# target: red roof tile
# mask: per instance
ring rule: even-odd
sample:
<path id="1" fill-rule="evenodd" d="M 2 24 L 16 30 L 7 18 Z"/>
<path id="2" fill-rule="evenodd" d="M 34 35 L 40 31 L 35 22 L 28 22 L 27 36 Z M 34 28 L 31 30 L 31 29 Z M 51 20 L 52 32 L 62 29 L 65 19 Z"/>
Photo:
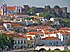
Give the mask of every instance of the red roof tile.
<path id="1" fill-rule="evenodd" d="M 42 32 L 30 32 L 27 34 L 32 35 L 38 35 L 36 34 L 40 35 L 44 33 Z"/>
<path id="2" fill-rule="evenodd" d="M 7 10 L 16 10 L 16 7 L 14 6 L 7 6 Z"/>
<path id="3" fill-rule="evenodd" d="M 59 38 L 55 37 L 46 37 L 41 40 L 61 40 Z"/>
<path id="4" fill-rule="evenodd" d="M 19 24 L 11 24 L 14 26 L 22 26 Z"/>
<path id="5" fill-rule="evenodd" d="M 38 33 L 36 32 L 30 32 L 27 34 L 32 35 L 36 35 Z"/>

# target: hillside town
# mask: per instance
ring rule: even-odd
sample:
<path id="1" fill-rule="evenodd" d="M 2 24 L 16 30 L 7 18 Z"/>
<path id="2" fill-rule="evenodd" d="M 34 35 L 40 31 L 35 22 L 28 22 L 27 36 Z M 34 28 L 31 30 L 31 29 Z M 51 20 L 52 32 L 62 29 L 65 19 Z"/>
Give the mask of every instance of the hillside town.
<path id="1" fill-rule="evenodd" d="M 22 48 L 26 49 L 31 48 L 35 48 L 35 47 L 40 45 L 53 46 L 63 46 L 68 45 L 66 46 L 70 45 L 70 22 L 69 18 L 70 20 L 70 15 L 67 11 L 67 7 L 61 7 L 57 5 L 55 5 L 55 6 L 51 8 L 50 5 L 44 6 L 43 8 L 41 7 L 37 7 L 33 6 L 31 7 L 27 5 L 23 5 L 23 7 L 19 6 L 10 6 L 5 3 L 3 3 L 0 7 L 0 50 L 4 50 L 15 49 L 22 49 Z"/>

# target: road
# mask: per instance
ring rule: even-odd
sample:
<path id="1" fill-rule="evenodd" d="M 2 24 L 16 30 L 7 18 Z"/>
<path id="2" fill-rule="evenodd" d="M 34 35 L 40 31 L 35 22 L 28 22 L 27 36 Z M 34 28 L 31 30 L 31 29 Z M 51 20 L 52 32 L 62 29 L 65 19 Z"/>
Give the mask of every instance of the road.
<path id="1" fill-rule="evenodd" d="M 26 50 L 22 49 L 18 49 L 7 51 L 2 51 L 5 52 L 24 52 L 22 51 L 27 52 L 31 51 L 29 52 L 34 51 L 34 48 L 31 48 Z"/>

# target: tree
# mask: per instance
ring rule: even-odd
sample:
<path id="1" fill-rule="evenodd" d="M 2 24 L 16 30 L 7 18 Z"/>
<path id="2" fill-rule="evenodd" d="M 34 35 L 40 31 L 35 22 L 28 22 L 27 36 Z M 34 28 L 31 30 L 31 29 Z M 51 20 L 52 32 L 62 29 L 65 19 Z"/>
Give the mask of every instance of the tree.
<path id="1" fill-rule="evenodd" d="M 51 7 L 48 5 L 47 7 L 46 5 L 44 9 L 46 10 L 43 12 L 50 12 Z"/>
<path id="2" fill-rule="evenodd" d="M 44 13 L 40 13 L 39 16 L 42 17 L 43 17 Z"/>
<path id="3" fill-rule="evenodd" d="M 57 5 L 55 5 L 54 8 L 56 8 L 60 9 L 61 8 Z"/>
<path id="4" fill-rule="evenodd" d="M 7 45 L 8 48 L 12 48 L 14 44 L 14 40 L 10 37 L 5 36 L 4 34 L 0 34 L 0 48 L 5 49 Z"/>
<path id="5" fill-rule="evenodd" d="M 28 12 L 29 15 L 35 15 L 36 9 L 36 7 L 33 7 L 29 9 Z"/>
<path id="6" fill-rule="evenodd" d="M 47 12 L 43 14 L 45 15 L 43 17 L 47 19 L 48 19 L 52 16 Z"/>

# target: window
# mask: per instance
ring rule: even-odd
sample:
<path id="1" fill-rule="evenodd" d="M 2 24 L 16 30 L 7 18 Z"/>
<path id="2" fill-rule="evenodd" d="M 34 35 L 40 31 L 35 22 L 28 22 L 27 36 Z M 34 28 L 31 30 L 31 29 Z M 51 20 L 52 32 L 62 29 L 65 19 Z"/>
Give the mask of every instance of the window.
<path id="1" fill-rule="evenodd" d="M 24 44 L 26 44 L 26 40 L 24 40 Z"/>
<path id="2" fill-rule="evenodd" d="M 21 40 L 21 44 L 23 44 L 23 40 Z"/>
<path id="3" fill-rule="evenodd" d="M 18 40 L 18 44 L 20 44 L 20 40 Z"/>
<path id="4" fill-rule="evenodd" d="M 56 41 L 57 47 L 58 45 L 58 41 Z"/>
<path id="5" fill-rule="evenodd" d="M 20 10 L 19 8 L 19 12 L 20 14 Z"/>
<path id="6" fill-rule="evenodd" d="M 53 45 L 52 44 L 49 40 L 49 45 Z"/>

